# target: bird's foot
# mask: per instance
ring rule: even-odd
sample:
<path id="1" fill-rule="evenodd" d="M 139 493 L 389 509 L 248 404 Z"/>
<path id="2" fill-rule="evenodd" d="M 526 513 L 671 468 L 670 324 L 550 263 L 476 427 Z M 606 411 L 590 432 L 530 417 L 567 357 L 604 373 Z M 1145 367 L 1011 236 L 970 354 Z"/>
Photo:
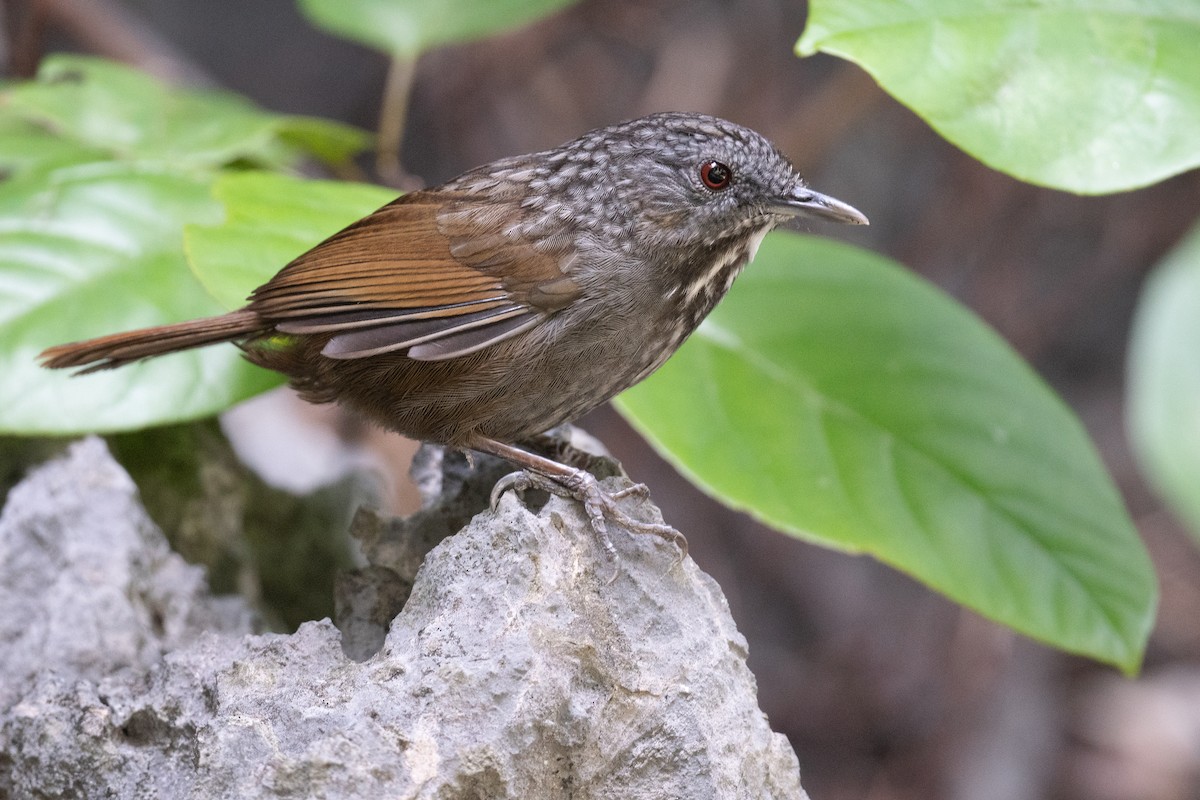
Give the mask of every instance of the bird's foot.
<path id="1" fill-rule="evenodd" d="M 581 434 L 586 438 L 591 438 L 585 433 L 566 425 L 549 432 L 528 438 L 523 444 L 526 448 L 546 456 L 557 463 L 578 469 L 584 470 L 601 479 L 616 476 L 626 477 L 619 464 L 611 456 L 601 455 L 576 445 L 571 437 Z"/>
<path id="2" fill-rule="evenodd" d="M 617 501 L 629 497 L 647 498 L 650 490 L 643 484 L 635 484 L 614 492 L 606 491 L 594 476 L 582 470 L 573 469 L 567 476 L 551 478 L 534 471 L 518 471 L 505 476 L 494 486 L 491 496 L 491 506 L 495 509 L 502 494 L 511 489 L 521 494 L 530 489 L 539 489 L 558 496 L 574 499 L 582 504 L 593 530 L 610 559 L 614 561 L 619 560 L 608 532 L 608 521 L 634 534 L 651 534 L 676 545 L 680 550 L 680 562 L 686 557 L 688 550 L 687 540 L 681 533 L 668 525 L 641 521 L 630 516 L 618 506 Z"/>

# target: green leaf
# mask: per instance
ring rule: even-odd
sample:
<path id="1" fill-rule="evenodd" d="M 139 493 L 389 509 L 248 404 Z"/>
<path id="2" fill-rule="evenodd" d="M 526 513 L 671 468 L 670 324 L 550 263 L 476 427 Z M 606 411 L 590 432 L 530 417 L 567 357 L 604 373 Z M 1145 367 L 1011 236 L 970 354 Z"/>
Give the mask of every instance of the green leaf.
<path id="1" fill-rule="evenodd" d="M 1156 607 L 1156 585 L 1150 562 L 1104 469 L 1076 418 L 996 334 L 945 295 L 881 257 L 836 242 L 778 233 L 766 240 L 756 261 L 702 327 L 656 375 L 621 396 L 619 408 L 675 466 L 705 490 L 785 532 L 852 552 L 868 552 L 975 610 L 1035 638 L 1133 670 L 1138 666 Z"/>
<path id="2" fill-rule="evenodd" d="M 331 162 L 346 160 L 366 142 L 365 134 L 333 122 L 265 113 L 233 95 L 170 89 L 140 73 L 103 60 L 55 55 L 44 62 L 36 81 L 12 84 L 0 92 L 0 363 L 6 377 L 0 389 L 0 431 L 49 434 L 125 429 L 210 415 L 282 381 L 280 377 L 248 365 L 232 347 L 217 347 L 176 355 L 77 380 L 39 368 L 35 356 L 47 346 L 98 335 L 215 314 L 222 310 L 188 269 L 183 250 L 185 223 L 219 221 L 222 207 L 210 195 L 215 170 L 232 164 L 291 165 L 304 151 Z M 265 267 L 271 274 L 285 262 L 277 261 Z M 240 288 L 243 294 L 257 286 L 256 280 Z"/>
<path id="3" fill-rule="evenodd" d="M 1150 184 L 1200 164 L 1200 59 L 1200 5 L 1192 0 L 925 0 L 898 3 L 893 0 L 812 0 L 808 25 L 796 47 L 803 56 L 819 50 L 857 62 L 887 91 L 918 114 L 947 139 L 990 166 L 1028 182 L 1081 193 L 1116 192 Z"/>
<path id="4" fill-rule="evenodd" d="M 189 226 L 186 232 L 187 252 L 193 271 L 211 295 L 227 310 L 243 306 L 248 293 L 271 278 L 288 262 L 342 228 L 395 199 L 395 191 L 371 185 L 301 179 L 272 173 L 225 173 L 216 182 L 213 193 L 226 209 L 225 220 L 218 224 L 204 223 Z"/>
<path id="5" fill-rule="evenodd" d="M 36 355 L 48 346 L 104 334 L 214 314 L 221 310 L 189 272 L 181 249 L 184 222 L 219 219 L 220 207 L 211 197 L 207 179 L 158 167 L 108 162 L 29 171 L 0 183 L 0 373 L 0 432 L 58 434 L 127 429 L 209 415 L 280 382 L 278 377 L 247 364 L 232 346 L 214 347 L 156 359 L 109 372 L 74 378 L 67 372 L 42 369 Z"/>
<path id="6" fill-rule="evenodd" d="M 372 136 L 364 131 L 347 125 L 320 118 L 297 116 L 278 117 L 276 128 L 280 140 L 330 165 L 340 165 L 348 162 L 371 144 Z"/>
<path id="7" fill-rule="evenodd" d="M 333 33 L 402 57 L 414 58 L 422 52 L 443 44 L 480 38 L 520 26 L 571 4 L 576 0 L 444 0 L 434 3 L 427 0 L 299 0 L 299 7 L 313 23 Z"/>
<path id="8" fill-rule="evenodd" d="M 45 130 L 35 125 L 8 115 L 0 107 L 0 164 L 1 178 L 26 171 L 106 159 L 107 155 L 101 151 L 64 139 L 46 134 Z"/>
<path id="9" fill-rule="evenodd" d="M 1190 527 L 1193 534 L 1200 539 L 1200 227 L 1196 228 L 1154 271 L 1145 286 L 1134 321 L 1129 361 L 1129 424 L 1132 443 L 1148 479 Z"/>
<path id="10" fill-rule="evenodd" d="M 112 159 L 166 163 L 177 169 L 214 168 L 240 161 L 279 168 L 291 164 L 302 149 L 331 163 L 342 163 L 367 144 L 370 138 L 363 132 L 333 122 L 270 114 L 229 93 L 168 88 L 144 74 L 112 62 L 79 56 L 55 55 L 45 60 L 36 80 L 17 84 L 0 95 L 0 119 L 16 120 L 51 133 L 53 137 Z"/>

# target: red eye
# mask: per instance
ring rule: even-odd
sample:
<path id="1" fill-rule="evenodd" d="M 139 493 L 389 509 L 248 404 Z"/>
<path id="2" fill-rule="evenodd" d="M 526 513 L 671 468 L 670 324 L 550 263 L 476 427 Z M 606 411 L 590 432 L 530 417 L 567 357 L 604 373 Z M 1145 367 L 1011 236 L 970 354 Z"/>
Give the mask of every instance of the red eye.
<path id="1" fill-rule="evenodd" d="M 702 163 L 700 170 L 700 177 L 705 186 L 712 190 L 719 191 L 728 187 L 732 180 L 733 174 L 731 169 L 723 163 L 713 160 Z"/>

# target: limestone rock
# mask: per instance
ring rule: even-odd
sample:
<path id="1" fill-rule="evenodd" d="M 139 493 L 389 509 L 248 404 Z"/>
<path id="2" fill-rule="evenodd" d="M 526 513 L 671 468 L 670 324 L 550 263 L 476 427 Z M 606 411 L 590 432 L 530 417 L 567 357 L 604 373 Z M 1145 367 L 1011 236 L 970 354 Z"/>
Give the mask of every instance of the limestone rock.
<path id="1" fill-rule="evenodd" d="M 196 569 L 178 562 L 134 502 L 134 489 L 94 439 L 36 472 L 15 489 L 0 520 L 0 792 L 0 797 L 209 797 L 570 798 L 803 798 L 795 755 L 757 708 L 754 681 L 745 664 L 745 645 L 714 582 L 661 540 L 613 531 L 621 563 L 607 561 L 576 504 L 552 497 L 536 514 L 512 493 L 429 552 L 380 650 L 361 662 L 344 655 L 339 631 L 327 620 L 306 623 L 293 635 L 250 635 L 250 614 L 235 601 L 208 598 Z M 652 504 L 630 500 L 630 514 L 656 519 Z"/>

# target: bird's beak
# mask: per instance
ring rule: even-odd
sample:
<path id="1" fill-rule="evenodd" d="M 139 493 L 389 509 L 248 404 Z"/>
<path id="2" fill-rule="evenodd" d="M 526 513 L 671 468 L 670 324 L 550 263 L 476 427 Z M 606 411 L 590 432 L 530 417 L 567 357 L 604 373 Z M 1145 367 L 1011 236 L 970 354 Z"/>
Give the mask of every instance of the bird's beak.
<path id="1" fill-rule="evenodd" d="M 790 216 L 806 216 L 841 223 L 869 225 L 868 219 L 864 214 L 848 204 L 829 196 L 811 190 L 806 187 L 799 187 L 790 195 L 779 199 L 770 206 L 772 212 Z"/>

